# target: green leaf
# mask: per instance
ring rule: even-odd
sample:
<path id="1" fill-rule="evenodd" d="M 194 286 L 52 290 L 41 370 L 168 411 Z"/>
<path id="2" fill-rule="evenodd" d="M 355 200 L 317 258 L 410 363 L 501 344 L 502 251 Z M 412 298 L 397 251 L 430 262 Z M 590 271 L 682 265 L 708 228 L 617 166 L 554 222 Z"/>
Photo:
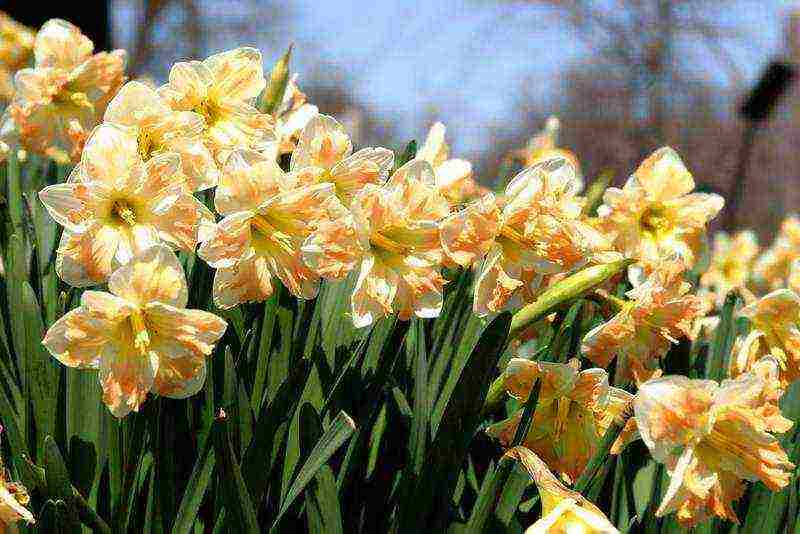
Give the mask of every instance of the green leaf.
<path id="1" fill-rule="evenodd" d="M 396 158 L 394 167 L 393 171 L 395 171 L 407 163 L 415 158 L 417 153 L 417 144 L 416 140 L 411 140 L 406 146 L 404 150 L 400 156 Z"/>
<path id="2" fill-rule="evenodd" d="M 212 478 L 213 473 L 216 462 L 213 445 L 214 439 L 212 434 L 219 431 L 215 428 L 219 423 L 214 423 L 210 432 L 203 443 L 179 507 L 172 530 L 172 534 L 190 534 L 194 527 L 199 509 Z"/>
<path id="3" fill-rule="evenodd" d="M 243 478 L 240 466 L 235 456 L 229 435 L 227 417 L 224 412 L 220 411 L 217 428 L 213 434 L 216 454 L 216 463 L 219 468 L 219 479 L 229 521 L 233 524 L 236 532 L 246 532 L 250 534 L 256 534 L 260 532 L 252 499 Z"/>
<path id="4" fill-rule="evenodd" d="M 720 315 L 720 320 L 715 332 L 713 341 L 710 347 L 706 372 L 706 378 L 713 380 L 721 381 L 726 376 L 728 367 L 728 360 L 736 335 L 736 327 L 734 319 L 734 313 L 738 299 L 737 293 L 731 292 L 726 297 L 724 305 Z"/>
<path id="5" fill-rule="evenodd" d="M 279 512 L 272 526 L 272 530 L 275 530 L 281 519 L 292 503 L 301 493 L 319 470 L 352 434 L 356 427 L 352 419 L 345 412 L 341 412 L 332 422 L 310 454 L 308 458 L 282 500 Z"/>
<path id="6" fill-rule="evenodd" d="M 70 502 L 73 494 L 69 474 L 57 445 L 51 436 L 47 436 L 44 441 L 44 463 L 48 497 L 54 499 L 58 499 Z"/>

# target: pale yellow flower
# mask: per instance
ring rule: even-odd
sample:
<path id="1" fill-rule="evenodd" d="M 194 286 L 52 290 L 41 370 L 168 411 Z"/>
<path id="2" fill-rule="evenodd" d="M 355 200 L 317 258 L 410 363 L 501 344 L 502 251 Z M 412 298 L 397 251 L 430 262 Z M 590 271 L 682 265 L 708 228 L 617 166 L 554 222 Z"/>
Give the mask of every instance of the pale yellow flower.
<path id="1" fill-rule="evenodd" d="M 710 265 L 700 279 L 701 290 L 711 294 L 716 305 L 721 307 L 727 294 L 733 290 L 739 290 L 747 299 L 752 297 L 746 286 L 750 280 L 751 270 L 753 264 L 759 251 L 757 238 L 754 232 L 746 230 L 731 236 L 725 232 L 718 232 L 714 237 Z"/>
<path id="2" fill-rule="evenodd" d="M 594 454 L 603 436 L 615 417 L 626 408 L 633 396 L 622 389 L 609 386 L 607 373 L 604 369 L 594 368 L 581 371 L 579 360 L 573 359 L 566 364 L 560 363 L 537 362 L 513 357 L 503 375 L 507 393 L 523 402 L 527 400 L 536 380 L 541 380 L 542 384 L 530 429 L 522 444 L 536 453 L 552 468 L 563 476 L 573 481 L 579 477 Z M 509 446 L 512 442 L 522 415 L 521 409 L 517 414 L 506 420 L 489 427 L 486 433 L 497 438 L 505 446 Z"/>
<path id="3" fill-rule="evenodd" d="M 203 242 L 197 254 L 216 269 L 213 288 L 214 301 L 220 308 L 229 308 L 244 302 L 264 300 L 273 293 L 272 277 L 277 277 L 294 296 L 309 299 L 317 295 L 321 275 L 332 278 L 343 276 L 345 272 L 336 273 L 321 268 L 316 271 L 305 264 L 303 256 L 303 247 L 315 238 L 315 233 L 327 223 L 340 228 L 352 228 L 348 212 L 336 197 L 332 183 L 324 183 L 308 185 L 297 183 L 296 175 L 284 173 L 272 158 L 254 151 L 236 150 L 229 157 L 223 168 L 215 199 L 216 209 L 225 216 L 217 225 L 210 238 Z M 355 234 L 351 232 L 353 242 L 341 244 L 348 250 L 356 249 Z"/>
<path id="4" fill-rule="evenodd" d="M 23 148 L 49 157 L 60 163 L 78 160 L 83 144 L 104 113 L 107 103 L 124 81 L 125 52 L 121 50 L 92 54 L 94 44 L 77 28 L 64 20 L 52 19 L 43 25 L 36 37 L 34 51 L 35 61 L 34 68 L 19 69 L 15 77 L 16 94 L 2 121 L 11 125 L 8 129 L 15 131 Z"/>
<path id="5" fill-rule="evenodd" d="M 520 461 L 536 483 L 541 501 L 542 517 L 525 530 L 525 534 L 617 534 L 618 530 L 612 525 L 600 509 L 580 494 L 565 487 L 550 471 L 547 464 L 530 450 L 524 447 L 516 447 L 509 450 L 506 455 Z"/>
<path id="6" fill-rule="evenodd" d="M 328 182 L 334 184 L 336 193 L 345 205 L 349 206 L 354 195 L 367 184 L 380 184 L 384 182 L 394 163 L 394 154 L 388 149 L 377 147 L 364 148 L 354 153 L 351 139 L 341 124 L 330 116 L 319 114 L 309 120 L 301 134 L 295 150 L 292 154 L 290 167 L 291 171 L 302 174 L 319 183 Z"/>
<path id="7" fill-rule="evenodd" d="M 436 185 L 439 191 L 448 201 L 451 205 L 456 206 L 476 199 L 486 194 L 488 190 L 478 185 L 472 177 L 472 164 L 465 159 L 449 158 L 449 147 L 445 140 L 445 125 L 437 121 L 430 129 L 427 137 L 424 143 L 417 153 L 415 158 L 426 161 L 432 165 L 436 174 Z"/>
<path id="8" fill-rule="evenodd" d="M 35 31 L 15 21 L 5 13 L 0 10 L 0 103 L 11 101 L 14 94 L 13 78 L 16 71 L 26 66 L 32 60 L 35 37 Z"/>
<path id="9" fill-rule="evenodd" d="M 765 405 L 772 403 L 764 391 L 771 386 L 757 373 L 746 373 L 733 380 L 725 380 L 721 384 L 706 380 L 694 380 L 681 376 L 666 376 L 642 384 L 634 401 L 634 411 L 638 429 L 655 460 L 665 465 L 670 476 L 670 484 L 656 513 L 659 517 L 675 511 L 679 522 L 685 526 L 693 526 L 712 514 L 738 523 L 732 503 L 744 493 L 743 480 L 760 480 L 774 492 L 788 485 L 794 466 L 772 432 L 783 432 L 791 426 L 791 422 L 782 417 L 774 418 L 774 409 L 764 412 Z"/>
<path id="10" fill-rule="evenodd" d="M 17 532 L 16 523 L 20 521 L 24 521 L 29 524 L 34 524 L 35 520 L 31 512 L 26 508 L 30 502 L 30 498 L 25 487 L 19 483 L 9 481 L 9 477 L 1 457 L 0 459 L 0 532 Z M 4 429 L 0 425 L 0 433 Z"/>
<path id="11" fill-rule="evenodd" d="M 577 156 L 571 151 L 558 147 L 558 138 L 560 127 L 560 122 L 557 117 L 552 116 L 547 119 L 544 128 L 530 139 L 524 148 L 516 151 L 513 154 L 516 158 L 524 162 L 525 166 L 529 167 L 546 160 L 556 157 L 560 157 L 568 160 L 576 170 L 576 175 L 580 178 L 581 174 L 579 162 Z"/>
<path id="12" fill-rule="evenodd" d="M 800 218 L 794 215 L 788 217 L 782 222 L 779 232 L 772 245 L 758 258 L 753 269 L 753 276 L 758 284 L 768 291 L 785 286 L 792 271 L 792 266 L 800 257 Z"/>
<path id="13" fill-rule="evenodd" d="M 212 187 L 217 184 L 219 172 L 213 157 L 203 141 L 205 120 L 202 115 L 189 111 L 173 111 L 158 95 L 155 90 L 143 83 L 136 81 L 125 83 L 106 108 L 104 121 L 119 126 L 136 138 L 140 157 L 145 161 L 155 156 L 167 153 L 177 153 L 181 159 L 181 167 L 186 179 L 187 191 L 197 191 Z"/>
<path id="14" fill-rule="evenodd" d="M 186 191 L 179 156 L 173 153 L 161 154 L 143 162 L 138 152 L 137 139 L 116 126 L 105 124 L 96 128 L 83 151 L 80 165 L 76 167 L 67 183 L 48 186 L 38 195 L 55 221 L 64 227 L 56 261 L 57 274 L 68 284 L 80 287 L 102 283 L 117 267 L 125 264 L 138 252 L 160 242 L 189 252 L 193 251 L 198 240 L 213 223 L 213 216 L 203 204 Z"/>
<path id="15" fill-rule="evenodd" d="M 464 267 L 481 260 L 474 295 L 473 310 L 480 316 L 521 305 L 524 294 L 536 294 L 543 275 L 566 272 L 579 267 L 590 261 L 601 236 L 591 226 L 581 219 L 583 200 L 576 195 L 580 185 L 573 168 L 563 157 L 545 161 L 523 171 L 507 185 L 505 205 L 501 208 L 493 194 L 488 194 L 440 222 L 443 248 L 450 259 Z"/>
<path id="16" fill-rule="evenodd" d="M 352 265 L 360 265 L 351 303 L 352 318 L 356 327 L 363 327 L 397 311 L 401 320 L 407 320 L 413 315 L 423 318 L 437 317 L 442 306 L 444 280 L 440 272 L 443 256 L 436 222 L 450 212 L 445 198 L 436 191 L 433 168 L 425 161 L 413 160 L 396 171 L 384 186 L 368 184 L 355 194 L 351 206 L 356 242 L 350 250 L 340 246 L 343 232 L 350 233 L 350 227 L 325 226 L 306 246 L 306 262 L 318 269 L 344 270 Z"/>
<path id="17" fill-rule="evenodd" d="M 606 230 L 615 234 L 617 246 L 625 255 L 636 259 L 647 267 L 668 257 L 679 256 L 689 269 L 694 265 L 705 243 L 705 230 L 707 223 L 717 215 L 724 205 L 723 197 L 715 194 L 691 193 L 695 187 L 694 180 L 676 152 L 667 146 L 652 153 L 628 180 L 622 189 L 609 187 L 604 194 L 604 204 L 597 209 Z"/>
<path id="18" fill-rule="evenodd" d="M 103 401 L 115 417 L 123 417 L 132 411 L 138 411 L 149 392 L 172 398 L 187 398 L 202 389 L 206 374 L 206 359 L 226 329 L 226 321 L 207 311 L 186 309 L 188 290 L 183 270 L 175 254 L 161 244 L 144 251 L 110 276 L 108 286 L 110 292 L 88 291 L 83 293 L 80 306 L 59 319 L 46 333 L 43 343 L 50 353 L 63 364 L 70 367 L 99 369 L 99 378 L 103 391 Z"/>
<path id="19" fill-rule="evenodd" d="M 739 367 L 741 371 L 748 370 L 751 363 L 768 354 L 776 358 L 780 363 L 780 373 L 781 381 L 784 386 L 800 378 L 800 297 L 791 289 L 777 289 L 740 310 L 740 315 L 748 318 L 752 324 L 752 330 L 738 353 Z"/>
<path id="20" fill-rule="evenodd" d="M 205 118 L 205 127 L 202 134 L 207 146 L 222 165 L 232 150 L 240 148 L 274 153 L 275 147 L 274 122 L 271 116 L 261 113 L 254 105 L 256 99 L 266 86 L 261 53 L 257 49 L 243 47 L 213 55 L 202 61 L 175 62 L 170 71 L 168 83 L 158 89 L 158 93 L 171 108 L 177 111 L 192 111 Z"/>
<path id="21" fill-rule="evenodd" d="M 663 263 L 651 273 L 647 280 L 627 293 L 629 300 L 615 316 L 587 333 L 583 339 L 581 348 L 583 355 L 599 366 L 606 368 L 613 359 L 617 357 L 617 370 L 623 378 L 633 377 L 637 383 L 647 380 L 659 369 L 659 361 L 674 343 L 690 334 L 694 319 L 704 311 L 703 301 L 699 297 L 689 294 L 691 286 L 683 277 L 684 265 L 678 260 Z"/>
<path id="22" fill-rule="evenodd" d="M 275 121 L 275 133 L 278 140 L 278 154 L 288 154 L 295 150 L 301 133 L 311 119 L 318 114 L 318 107 L 308 103 L 305 93 L 301 92 L 296 82 L 297 74 L 295 74 L 289 80 L 281 102 L 274 113 Z"/>

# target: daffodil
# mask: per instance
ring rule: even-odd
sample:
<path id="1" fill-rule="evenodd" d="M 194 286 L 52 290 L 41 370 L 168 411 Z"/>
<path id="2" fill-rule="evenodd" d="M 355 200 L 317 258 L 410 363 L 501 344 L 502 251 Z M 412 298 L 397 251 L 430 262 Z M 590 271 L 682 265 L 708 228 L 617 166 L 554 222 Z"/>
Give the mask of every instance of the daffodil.
<path id="1" fill-rule="evenodd" d="M 582 342 L 582 354 L 605 369 L 616 356 L 618 373 L 625 378 L 633 377 L 637 383 L 647 380 L 659 367 L 659 361 L 666 353 L 671 345 L 691 333 L 694 319 L 705 310 L 702 299 L 689 293 L 691 286 L 683 277 L 684 265 L 678 259 L 661 263 L 643 283 L 626 293 L 629 300 L 622 305 L 622 309 L 608 321 L 599 325 L 585 335 Z"/>
<path id="2" fill-rule="evenodd" d="M 732 236 L 723 231 L 715 234 L 709 267 L 700 278 L 700 286 L 702 290 L 711 294 L 717 306 L 721 306 L 727 294 L 735 289 L 750 298 L 752 295 L 747 288 L 751 273 L 751 269 L 759 250 L 756 234 L 750 230 L 739 232 Z"/>
<path id="3" fill-rule="evenodd" d="M 20 521 L 24 521 L 29 524 L 34 524 L 35 520 L 31 512 L 26 508 L 30 502 L 30 498 L 25 488 L 22 484 L 10 481 L 2 459 L 0 457 L 0 532 L 16 532 L 16 523 Z M 2 432 L 2 427 L 0 427 L 0 432 Z"/>
<path id="4" fill-rule="evenodd" d="M 675 511 L 679 523 L 690 527 L 712 515 L 738 522 L 732 503 L 744 493 L 744 480 L 761 481 L 771 490 L 777 491 L 788 485 L 794 467 L 773 432 L 784 432 L 792 424 L 787 419 L 774 417 L 774 410 L 762 411 L 771 402 L 764 392 L 769 386 L 762 377 L 754 373 L 746 373 L 733 380 L 726 380 L 721 383 L 678 376 L 665 376 L 642 384 L 634 401 L 634 412 L 639 432 L 655 460 L 665 465 L 670 476 L 670 483 L 656 513 L 659 517 Z"/>
<path id="5" fill-rule="evenodd" d="M 791 274 L 792 266 L 800 257 L 800 218 L 792 214 L 782 222 L 779 232 L 773 243 L 757 260 L 753 268 L 753 276 L 756 282 L 768 291 L 784 287 Z"/>
<path id="6" fill-rule="evenodd" d="M 542 517 L 525 530 L 525 534 L 570 534 L 574 533 L 591 534 L 614 534 L 619 532 L 609 521 L 600 509 L 580 494 L 565 487 L 553 474 L 546 463 L 530 450 L 524 447 L 516 447 L 509 450 L 506 455 L 520 461 L 537 486 L 542 505 Z"/>
<path id="7" fill-rule="evenodd" d="M 43 154 L 61 163 L 78 160 L 82 148 L 93 127 L 99 122 L 110 99 L 124 81 L 125 52 L 121 50 L 93 54 L 93 43 L 73 25 L 63 20 L 53 19 L 44 24 L 36 36 L 34 48 L 35 67 L 18 70 L 15 77 L 16 93 L 2 121 L 12 125 L 6 128 L 15 132 L 23 148 L 35 153 Z"/>
<path id="8" fill-rule="evenodd" d="M 739 352 L 740 370 L 749 369 L 749 364 L 768 354 L 776 358 L 780 363 L 780 377 L 784 387 L 800 377 L 800 297 L 791 289 L 777 289 L 740 310 L 740 315 L 749 319 L 752 324 L 752 329 Z"/>
<path id="9" fill-rule="evenodd" d="M 68 182 L 45 187 L 38 195 L 55 221 L 65 227 L 57 253 L 56 269 L 59 276 L 70 285 L 81 287 L 102 283 L 118 267 L 125 264 L 138 252 L 160 242 L 189 252 L 193 251 L 198 240 L 213 224 L 213 214 L 185 189 L 180 157 L 173 153 L 158 155 L 143 163 L 138 151 L 137 139 L 124 130 L 107 123 L 97 128 L 87 143 L 79 165 L 73 172 Z"/>
<path id="10" fill-rule="evenodd" d="M 472 166 L 470 162 L 463 159 L 449 158 L 449 147 L 445 140 L 445 125 L 437 121 L 430 129 L 425 142 L 416 154 L 416 158 L 426 161 L 432 165 L 436 174 L 436 185 L 439 191 L 448 201 L 452 206 L 457 206 L 478 198 L 488 192 L 476 183 L 472 177 Z"/>
<path id="11" fill-rule="evenodd" d="M 303 250 L 306 243 L 313 240 L 315 232 L 326 223 L 342 228 L 353 227 L 349 222 L 349 213 L 335 196 L 333 185 L 329 183 L 307 184 L 297 182 L 296 175 L 283 172 L 273 158 L 254 151 L 236 150 L 229 157 L 223 168 L 215 199 L 216 210 L 224 216 L 208 239 L 201 244 L 197 254 L 216 269 L 213 287 L 214 302 L 221 308 L 229 308 L 244 302 L 264 300 L 273 293 L 272 277 L 277 277 L 294 296 L 309 299 L 317 295 L 320 275 L 333 278 L 343 276 L 345 272 L 334 273 L 329 270 L 309 268 L 304 261 Z M 341 244 L 347 249 L 354 249 L 355 242 Z M 320 251 L 321 258 L 327 255 L 328 251 Z"/>
<path id="12" fill-rule="evenodd" d="M 442 244 L 448 258 L 461 265 L 467 266 L 480 261 L 474 295 L 473 310 L 480 316 L 521 305 L 523 294 L 536 294 L 543 275 L 566 272 L 579 267 L 590 261 L 596 244 L 601 237 L 591 226 L 581 219 L 582 199 L 576 195 L 580 186 L 573 167 L 563 157 L 542 162 L 521 172 L 507 185 L 505 204 L 501 209 L 496 198 L 490 193 L 443 220 L 440 225 Z"/>
<path id="13" fill-rule="evenodd" d="M 388 149 L 377 147 L 364 148 L 354 153 L 351 139 L 341 124 L 330 116 L 319 114 L 310 119 L 302 132 L 296 147 L 291 157 L 290 170 L 304 175 L 319 183 L 328 182 L 334 184 L 336 193 L 345 205 L 349 206 L 354 195 L 367 184 L 381 184 L 393 166 L 394 154 Z"/>
<path id="14" fill-rule="evenodd" d="M 226 328 L 225 320 L 207 311 L 186 309 L 188 290 L 184 272 L 175 254 L 165 245 L 157 245 L 142 252 L 110 276 L 108 284 L 109 292 L 85 291 L 81 299 L 81 305 L 58 320 L 46 333 L 43 343 L 49 352 L 63 364 L 70 367 L 98 369 L 104 402 L 114 416 L 123 417 L 132 411 L 138 411 L 149 392 L 172 398 L 187 398 L 202 389 L 206 374 L 206 360 Z"/>
<path id="15" fill-rule="evenodd" d="M 513 357 L 503 375 L 507 393 L 523 402 L 526 401 L 536 381 L 540 379 L 542 384 L 529 433 L 523 440 L 523 445 L 533 451 L 562 476 L 574 481 L 580 476 L 614 418 L 626 408 L 633 396 L 623 390 L 609 386 L 607 371 L 597 368 L 580 371 L 580 362 L 575 358 L 566 363 L 537 362 Z M 522 415 L 521 409 L 517 414 L 488 428 L 487 432 L 506 446 L 511 444 Z"/>
<path id="16" fill-rule="evenodd" d="M 275 112 L 275 134 L 278 140 L 278 154 L 288 154 L 295 150 L 301 133 L 311 119 L 318 114 L 318 107 L 308 103 L 305 93 L 301 92 L 296 82 L 297 77 L 295 73 L 289 80 L 282 100 Z"/>
<path id="17" fill-rule="evenodd" d="M 558 147 L 558 138 L 561 124 L 559 119 L 555 116 L 551 116 L 547 120 L 544 128 L 530 139 L 524 148 L 518 150 L 513 153 L 514 157 L 522 161 L 526 167 L 529 167 L 546 160 L 558 157 L 566 159 L 571 163 L 576 170 L 576 173 L 580 179 L 580 165 L 577 157 L 573 152 Z"/>
<path id="18" fill-rule="evenodd" d="M 203 141 L 205 122 L 203 115 L 190 111 L 174 111 L 159 97 L 155 90 L 142 82 L 133 81 L 125 84 L 111 101 L 106 109 L 104 121 L 116 125 L 125 130 L 137 140 L 138 152 L 143 161 L 147 161 L 152 157 L 167 153 L 177 153 L 181 159 L 181 169 L 186 178 L 186 187 L 188 191 L 197 191 L 212 187 L 217 184 L 219 172 L 213 157 Z"/>
<path id="19" fill-rule="evenodd" d="M 709 193 L 692 193 L 695 187 L 694 180 L 676 152 L 667 146 L 652 153 L 639 167 L 622 188 L 608 188 L 604 195 L 604 204 L 597 210 L 607 231 L 615 233 L 617 246 L 626 256 L 635 258 L 648 267 L 672 256 L 677 256 L 690 268 L 694 265 L 705 243 L 705 231 L 707 223 L 717 215 L 724 205 L 722 196 Z"/>
<path id="20" fill-rule="evenodd" d="M 441 312 L 444 280 L 440 272 L 443 256 L 436 222 L 449 213 L 449 206 L 445 198 L 436 190 L 433 168 L 425 161 L 413 160 L 396 171 L 384 185 L 367 184 L 355 194 L 351 207 L 355 242 L 350 249 L 341 246 L 343 234 L 350 235 L 351 227 L 326 225 L 305 247 L 306 262 L 318 269 L 342 270 L 351 265 L 358 266 L 359 270 L 351 301 L 352 320 L 357 327 L 364 327 L 381 318 L 397 312 L 401 320 L 407 320 L 413 315 L 423 318 L 436 317 Z"/>
<path id="21" fill-rule="evenodd" d="M 213 55 L 202 61 L 175 62 L 170 71 L 168 83 L 158 89 L 158 93 L 173 110 L 195 112 L 204 118 L 203 139 L 220 164 L 224 163 L 231 151 L 238 148 L 274 152 L 275 145 L 274 122 L 271 116 L 259 112 L 255 105 L 255 100 L 266 86 L 261 53 L 255 48 L 243 47 Z"/>
<path id="22" fill-rule="evenodd" d="M 14 88 L 13 81 L 15 72 L 26 66 L 32 60 L 35 37 L 35 31 L 17 22 L 5 13 L 0 10 L 0 103 L 11 101 L 14 94 Z"/>

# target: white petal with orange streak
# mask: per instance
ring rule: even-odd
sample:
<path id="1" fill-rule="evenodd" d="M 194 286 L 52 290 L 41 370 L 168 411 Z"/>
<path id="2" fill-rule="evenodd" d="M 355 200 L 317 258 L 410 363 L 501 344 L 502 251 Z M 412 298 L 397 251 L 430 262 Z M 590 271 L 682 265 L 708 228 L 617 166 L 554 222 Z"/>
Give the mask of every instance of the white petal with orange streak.
<path id="1" fill-rule="evenodd" d="M 52 325 L 45 335 L 42 342 L 49 353 L 66 366 L 80 368 L 98 368 L 103 346 L 113 341 L 117 328 L 131 313 L 133 306 L 126 300 L 108 293 L 96 291 L 85 291 L 81 298 L 81 306 L 67 313 Z"/>
<path id="2" fill-rule="evenodd" d="M 111 292 L 137 305 L 144 305 L 151 302 L 159 302 L 178 307 L 185 307 L 188 299 L 188 289 L 183 269 L 176 255 L 167 247 L 163 245 L 157 245 L 146 250 L 131 261 L 114 272 L 109 279 L 108 287 Z"/>
<path id="3" fill-rule="evenodd" d="M 219 181 L 214 200 L 216 209 L 220 214 L 225 215 L 244 210 L 254 210 L 271 197 L 284 190 L 287 178 L 276 162 L 253 150 L 239 149 L 232 152 L 222 168 Z"/>
<path id="4" fill-rule="evenodd" d="M 367 184 L 380 184 L 385 181 L 394 163 L 394 153 L 388 149 L 377 147 L 368 147 L 358 151 L 333 166 L 330 172 L 330 179 L 336 186 L 337 193 L 348 203 L 353 194 Z"/>
<path id="5" fill-rule="evenodd" d="M 99 370 L 99 379 L 103 392 L 103 401 L 115 417 L 121 418 L 127 415 L 132 411 L 138 411 L 152 387 L 159 363 L 156 355 L 152 352 L 145 356 L 135 351 L 132 345 L 123 341 L 104 344 L 102 351 Z"/>
<path id="6" fill-rule="evenodd" d="M 349 136 L 343 126 L 334 118 L 323 114 L 319 114 L 311 118 L 301 134 L 296 147 L 291 157 L 290 169 L 294 171 L 310 166 L 314 166 L 329 169 L 339 161 L 352 154 L 352 143 Z"/>
<path id="7" fill-rule="evenodd" d="M 113 270 L 118 264 L 115 258 L 119 245 L 120 237 L 116 229 L 106 225 L 94 224 L 81 233 L 74 233 L 67 229 L 63 231 L 56 258 L 56 271 L 59 277 L 68 284 L 75 287 L 85 287 L 99 284 L 106 280 Z"/>
<path id="8" fill-rule="evenodd" d="M 159 302 L 151 302 L 145 306 L 144 311 L 148 326 L 153 328 L 155 332 L 151 341 L 151 349 L 157 352 L 160 358 L 178 358 L 205 357 L 210 355 L 216 343 L 226 331 L 227 323 L 223 319 L 212 313 L 200 310 L 180 308 Z"/>
<path id="9" fill-rule="evenodd" d="M 446 255 L 461 266 L 469 266 L 486 255 L 493 245 L 500 226 L 499 216 L 495 196 L 490 193 L 461 210 L 454 213 L 442 220 L 439 224 L 441 243 Z"/>
<path id="10" fill-rule="evenodd" d="M 117 190 L 125 190 L 131 188 L 131 170 L 142 161 L 138 153 L 138 143 L 136 138 L 125 128 L 106 123 L 95 128 L 86 143 L 81 156 L 81 165 L 86 181 L 99 181 L 107 186 Z"/>
<path id="11" fill-rule="evenodd" d="M 74 25 L 62 19 L 49 19 L 40 29 L 35 38 L 34 51 L 35 60 L 37 68 L 53 67 L 68 70 L 73 68 L 90 57 L 94 47 L 92 41 L 87 37 Z"/>
<path id="12" fill-rule="evenodd" d="M 368 254 L 362 262 L 351 300 L 351 309 L 354 325 L 358 328 L 368 326 L 375 321 L 392 313 L 392 304 L 396 295 L 399 281 L 399 277 L 395 271 L 388 267 L 371 254 Z"/>
<path id="13" fill-rule="evenodd" d="M 216 270 L 213 285 L 213 298 L 215 305 L 222 309 L 228 309 L 245 302 L 258 302 L 266 300 L 273 292 L 272 276 L 264 256 L 256 255 L 237 263 L 231 267 L 220 268 Z"/>
<path id="14" fill-rule="evenodd" d="M 675 150 L 669 147 L 662 147 L 654 152 L 643 161 L 625 185 L 625 189 L 642 187 L 651 201 L 664 201 L 674 199 L 689 193 L 695 188 L 695 181 L 685 166 L 680 157 Z"/>
<path id="15" fill-rule="evenodd" d="M 52 218 L 59 224 L 72 231 L 79 232 L 85 229 L 86 219 L 85 203 L 76 193 L 76 189 L 85 188 L 84 184 L 68 183 L 49 185 L 39 192 L 39 198 Z"/>
<path id="16" fill-rule="evenodd" d="M 146 121 L 154 120 L 170 112 L 169 108 L 158 96 L 155 90 L 143 83 L 134 80 L 124 84 L 107 106 L 104 117 L 104 121 L 130 127 L 140 128 Z"/>
<path id="17" fill-rule="evenodd" d="M 499 245 L 495 244 L 491 249 L 482 263 L 477 274 L 473 302 L 473 310 L 480 318 L 494 312 L 498 312 L 514 304 L 514 296 L 523 285 L 521 268 L 517 265 L 508 263 L 504 261 L 502 249 Z"/>
<path id="18" fill-rule="evenodd" d="M 256 98 L 262 92 L 266 85 L 266 81 L 263 72 L 263 65 L 261 52 L 257 48 L 247 47 L 240 47 L 235 49 L 215 54 L 205 59 L 202 64 L 207 67 L 214 79 L 213 91 L 216 99 L 223 100 L 247 101 Z"/>
<path id="19" fill-rule="evenodd" d="M 210 265 L 215 268 L 225 268 L 233 266 L 238 262 L 248 258 L 252 254 L 251 239 L 251 221 L 254 215 L 249 210 L 235 213 L 224 218 L 216 225 L 216 229 L 212 236 L 200 245 L 197 254 Z"/>

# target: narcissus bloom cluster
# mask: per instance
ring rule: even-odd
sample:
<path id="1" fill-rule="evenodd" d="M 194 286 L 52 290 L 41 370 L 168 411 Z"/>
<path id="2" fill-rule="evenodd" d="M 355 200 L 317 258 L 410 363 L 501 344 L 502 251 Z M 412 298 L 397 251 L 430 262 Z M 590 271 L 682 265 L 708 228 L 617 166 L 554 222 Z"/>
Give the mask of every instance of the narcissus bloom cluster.
<path id="1" fill-rule="evenodd" d="M 419 151 L 401 156 L 385 146 L 357 147 L 344 125 L 309 102 L 288 69 L 288 51 L 268 82 L 259 49 L 244 47 L 174 64 L 161 87 L 124 79 L 125 52 L 101 52 L 71 23 L 52 19 L 34 35 L 0 14 L 0 100 L 10 98 L 0 126 L 0 150 L 12 159 L 22 150 L 58 162 L 67 179 L 36 182 L 31 188 L 60 230 L 53 263 L 68 305 L 72 294 L 79 306 L 52 314 L 42 344 L 65 367 L 97 370 L 106 407 L 118 418 L 140 410 L 151 394 L 182 400 L 203 389 L 211 355 L 227 351 L 227 317 L 234 326 L 269 299 L 312 299 L 340 290 L 348 311 L 341 319 L 368 336 L 373 325 L 415 319 L 424 354 L 428 333 L 453 318 L 443 313 L 457 294 L 464 315 L 481 328 L 503 312 L 513 312 L 494 392 L 507 401 L 507 412 L 481 427 L 529 471 L 540 491 L 542 515 L 526 532 L 617 532 L 606 516 L 576 490 L 597 467 L 596 455 L 617 454 L 639 437 L 670 479 L 656 515 L 675 514 L 679 522 L 690 526 L 712 516 L 738 521 L 734 504 L 751 481 L 777 491 L 789 485 L 794 466 L 778 437 L 793 425 L 780 409 L 786 393 L 800 375 L 800 218 L 787 217 L 775 242 L 761 252 L 753 231 L 709 234 L 709 226 L 725 204 L 720 195 L 696 192 L 695 180 L 679 155 L 668 146 L 653 151 L 621 186 L 586 190 L 577 155 L 558 146 L 556 118 L 510 159 L 522 163 L 493 190 L 481 185 L 471 162 L 451 156 L 443 122 L 433 123 Z M 0 526 L 31 519 L 25 490 L 8 481 L 0 464 Z M 414 365 L 440 378 L 448 373 L 431 354 L 435 374 L 424 357 Z M 727 353 L 708 356 L 709 340 L 717 336 Z M 192 289 L 210 297 L 197 305 L 184 273 L 192 272 Z M 695 378 L 703 367 L 714 380 Z"/>

